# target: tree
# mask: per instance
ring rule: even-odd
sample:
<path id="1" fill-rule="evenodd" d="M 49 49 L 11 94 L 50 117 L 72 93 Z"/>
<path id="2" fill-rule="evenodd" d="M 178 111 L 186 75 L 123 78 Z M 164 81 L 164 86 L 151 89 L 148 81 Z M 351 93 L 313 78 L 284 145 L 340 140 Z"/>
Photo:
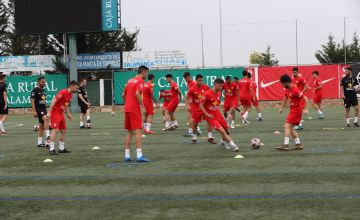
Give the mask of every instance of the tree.
<path id="1" fill-rule="evenodd" d="M 250 63 L 253 64 L 257 64 L 263 66 L 271 66 L 278 65 L 279 61 L 276 59 L 275 54 L 272 54 L 271 51 L 271 47 L 269 46 L 267 46 L 265 53 L 253 52 L 250 56 Z"/>
<path id="2" fill-rule="evenodd" d="M 340 63 L 344 62 L 345 57 L 344 52 L 345 54 L 345 49 L 343 44 L 337 43 L 334 41 L 334 37 L 331 33 L 328 37 L 328 41 L 325 45 L 321 45 L 322 49 L 317 51 L 315 54 L 315 56 L 320 63 L 325 64 Z M 348 53 L 350 54 L 348 48 Z"/>
<path id="3" fill-rule="evenodd" d="M 349 53 L 348 62 L 357 63 L 355 62 L 360 62 L 360 46 L 359 42 L 360 40 L 356 32 L 353 35 L 353 41 L 351 45 L 349 47 Z"/>

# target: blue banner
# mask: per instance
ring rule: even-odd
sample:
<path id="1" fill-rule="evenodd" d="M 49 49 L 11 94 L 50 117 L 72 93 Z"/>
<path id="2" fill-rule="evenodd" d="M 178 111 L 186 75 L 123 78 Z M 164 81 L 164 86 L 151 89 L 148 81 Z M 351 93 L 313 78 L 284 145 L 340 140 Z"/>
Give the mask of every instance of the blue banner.
<path id="1" fill-rule="evenodd" d="M 102 0 L 102 30 L 105 31 L 115 31 L 119 30 L 118 17 L 118 0 Z"/>
<path id="2" fill-rule="evenodd" d="M 79 54 L 77 58 L 77 62 L 78 68 L 79 70 L 100 69 L 111 69 L 120 68 L 120 53 L 118 52 L 110 52 L 106 53 L 86 54 Z"/>

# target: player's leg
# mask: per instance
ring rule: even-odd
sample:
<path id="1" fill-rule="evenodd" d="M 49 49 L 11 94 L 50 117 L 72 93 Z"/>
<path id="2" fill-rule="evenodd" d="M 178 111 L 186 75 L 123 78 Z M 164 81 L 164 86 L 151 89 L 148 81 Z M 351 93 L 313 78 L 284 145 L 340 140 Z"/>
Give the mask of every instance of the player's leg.
<path id="1" fill-rule="evenodd" d="M 291 126 L 291 135 L 295 143 L 295 149 L 298 150 L 302 150 L 303 148 L 303 146 L 300 140 L 299 136 L 297 132 L 294 128 L 294 126 Z"/>
<path id="2" fill-rule="evenodd" d="M 248 121 L 249 113 L 251 110 L 251 105 L 245 105 L 244 108 L 243 119 L 243 123 L 245 124 L 249 124 L 250 122 Z"/>
<path id="3" fill-rule="evenodd" d="M 146 121 L 146 123 L 145 132 L 149 134 L 155 134 L 153 133 L 155 132 L 151 131 L 151 128 L 153 120 L 153 115 L 151 114 L 147 114 Z"/>
<path id="4" fill-rule="evenodd" d="M 150 160 L 145 157 L 144 156 L 142 152 L 142 136 L 141 129 L 136 129 L 138 130 L 134 130 L 136 141 L 136 147 L 137 157 L 136 161 L 139 162 L 151 162 Z"/>
<path id="5" fill-rule="evenodd" d="M 215 140 L 213 136 L 213 130 L 210 124 L 207 122 L 207 128 L 208 138 L 208 142 L 212 144 L 216 144 Z"/>
<path id="6" fill-rule="evenodd" d="M 197 129 L 197 124 L 195 127 L 194 125 L 192 117 L 192 115 L 191 111 L 188 111 L 187 117 L 189 128 L 187 134 L 186 132 L 186 136 L 190 137 L 193 136 L 193 133 L 196 133 Z M 193 129 L 195 128 L 196 130 Z"/>
<path id="7" fill-rule="evenodd" d="M 193 120 L 191 117 L 191 122 L 193 127 L 192 128 L 192 141 L 193 143 L 197 143 L 197 130 L 198 124 L 197 122 L 193 122 Z"/>
<path id="8" fill-rule="evenodd" d="M 232 129 L 235 128 L 235 119 L 236 121 L 235 107 L 231 107 L 230 109 L 231 121 L 230 125 Z"/>
<path id="9" fill-rule="evenodd" d="M 175 113 L 175 111 L 170 114 L 171 118 L 171 127 L 176 129 L 177 127 L 178 129 L 178 123 Z"/>
<path id="10" fill-rule="evenodd" d="M 345 118 L 347 126 L 348 127 L 350 127 L 350 120 L 349 116 L 350 112 L 350 107 L 346 106 L 345 111 Z"/>
<path id="11" fill-rule="evenodd" d="M 81 107 L 81 112 L 79 117 L 80 119 L 80 128 L 85 128 L 84 122 L 84 118 L 85 114 L 83 112 L 83 107 Z"/>
<path id="12" fill-rule="evenodd" d="M 170 129 L 171 123 L 171 114 L 167 108 L 165 111 L 165 129 L 168 130 Z"/>
<path id="13" fill-rule="evenodd" d="M 65 148 L 65 137 L 67 132 L 66 128 L 61 128 L 60 131 L 61 135 L 59 141 L 59 153 L 70 153 L 72 152 L 66 149 Z"/>
<path id="14" fill-rule="evenodd" d="M 50 143 L 49 154 L 52 155 L 57 155 L 56 151 L 55 150 L 55 143 L 57 135 L 59 131 L 58 126 L 54 126 L 54 124 L 52 124 L 52 129 L 50 137 Z"/>
<path id="15" fill-rule="evenodd" d="M 132 137 L 133 135 L 133 131 L 129 130 L 128 129 L 127 134 L 125 140 L 125 146 L 124 144 L 125 150 L 125 160 L 123 161 L 127 162 L 130 162 L 131 160 L 130 150 Z"/>
<path id="16" fill-rule="evenodd" d="M 1 115 L 0 116 L 0 131 L 2 135 L 6 135 L 5 125 L 4 125 L 7 118 L 7 115 L 5 114 Z"/>
<path id="17" fill-rule="evenodd" d="M 225 141 L 230 147 L 233 151 L 238 152 L 239 150 L 239 149 L 232 139 L 229 135 L 229 132 L 221 126 L 222 127 L 218 127 L 216 130 L 220 133 L 222 137 L 222 141 Z"/>
<path id="18" fill-rule="evenodd" d="M 86 110 L 86 119 L 88 124 L 92 124 L 91 117 L 91 107 L 90 109 L 87 105 Z"/>
<path id="19" fill-rule="evenodd" d="M 44 127 L 44 123 L 39 123 L 39 127 L 37 139 L 37 147 L 41 148 L 46 146 L 45 145 L 44 143 L 43 145 L 43 141 Z"/>
<path id="20" fill-rule="evenodd" d="M 358 118 L 359 120 L 359 106 L 357 102 L 357 105 L 354 106 L 355 113 L 354 120 L 354 125 L 355 127 L 359 127 Z"/>
<path id="21" fill-rule="evenodd" d="M 282 146 L 280 147 L 275 148 L 278 150 L 288 151 L 289 150 L 290 138 L 291 138 L 293 125 L 287 122 L 284 125 L 284 142 Z"/>

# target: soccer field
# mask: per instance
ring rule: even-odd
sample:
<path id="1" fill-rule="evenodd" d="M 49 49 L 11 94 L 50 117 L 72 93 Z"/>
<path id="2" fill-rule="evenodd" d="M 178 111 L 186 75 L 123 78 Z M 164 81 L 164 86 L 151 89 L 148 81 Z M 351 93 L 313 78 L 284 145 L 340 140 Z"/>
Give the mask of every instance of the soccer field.
<path id="1" fill-rule="evenodd" d="M 162 116 L 157 113 L 153 129 L 157 134 L 143 138 L 144 154 L 154 162 L 137 166 L 123 164 L 123 113 L 118 112 L 114 118 L 108 113 L 93 113 L 94 128 L 90 130 L 78 130 L 78 115 L 74 115 L 74 121 L 68 124 L 69 130 L 65 147 L 73 152 L 69 155 L 49 156 L 46 150 L 36 148 L 36 133 L 31 130 L 35 120 L 30 116 L 10 116 L 7 126 L 8 135 L 0 138 L 0 219 L 160 219 L 351 219 L 360 219 L 360 146 L 359 141 L 360 129 L 346 127 L 343 119 L 343 107 L 332 107 L 325 110 L 326 116 L 325 120 L 305 120 L 305 129 L 299 133 L 305 147 L 305 151 L 278 152 L 273 148 L 283 142 L 283 131 L 282 127 L 286 113 L 279 115 L 276 109 L 269 109 L 264 111 L 265 122 L 255 122 L 255 113 L 251 112 L 252 123 L 247 126 L 241 125 L 232 131 L 232 136 L 241 149 L 239 154 L 206 143 L 206 139 L 200 138 L 200 143 L 196 145 L 189 144 L 189 139 L 182 137 L 186 130 L 186 114 L 183 110 L 178 112 L 180 127 L 177 131 L 162 132 Z M 251 150 L 249 141 L 255 137 L 261 138 L 265 145 L 259 150 Z M 54 159 L 53 163 L 42 163 L 47 158 Z M 245 159 L 233 159 L 237 154 L 243 155 Z M 281 131 L 280 135 L 273 134 L 275 130 Z M 313 110 L 310 115 L 316 119 L 316 115 Z M 101 150 L 91 150 L 97 145 Z M 135 150 L 131 150 L 134 157 Z"/>

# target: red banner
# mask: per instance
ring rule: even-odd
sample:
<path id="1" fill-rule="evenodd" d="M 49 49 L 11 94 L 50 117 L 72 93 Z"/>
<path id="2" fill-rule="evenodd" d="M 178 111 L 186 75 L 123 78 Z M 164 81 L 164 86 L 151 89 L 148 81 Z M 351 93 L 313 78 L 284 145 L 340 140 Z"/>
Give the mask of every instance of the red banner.
<path id="1" fill-rule="evenodd" d="M 299 66 L 299 72 L 305 79 L 310 87 L 306 94 L 310 99 L 313 94 L 313 90 L 314 80 L 312 76 L 312 72 L 316 70 L 320 73 L 320 78 L 323 82 L 323 95 L 324 99 L 334 99 L 339 98 L 339 86 L 341 78 L 343 74 L 343 71 L 340 65 L 316 65 L 312 66 Z M 282 100 L 284 96 L 284 91 L 282 86 L 279 81 L 280 77 L 285 74 L 291 75 L 294 66 L 285 66 L 283 67 L 259 67 L 258 72 L 258 77 L 259 99 L 262 100 L 269 100 L 271 101 Z"/>

